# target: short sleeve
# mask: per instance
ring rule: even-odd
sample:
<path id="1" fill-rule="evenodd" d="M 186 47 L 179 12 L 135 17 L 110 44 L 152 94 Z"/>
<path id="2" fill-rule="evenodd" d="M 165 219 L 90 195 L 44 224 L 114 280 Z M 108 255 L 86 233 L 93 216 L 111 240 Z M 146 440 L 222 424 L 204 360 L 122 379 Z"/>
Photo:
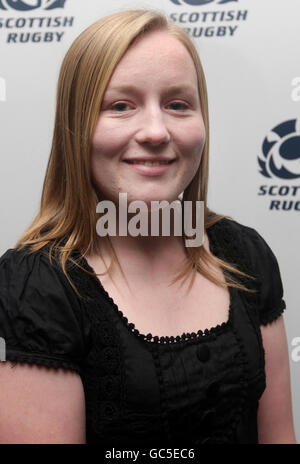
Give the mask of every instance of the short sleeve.
<path id="1" fill-rule="evenodd" d="M 273 252 L 270 247 L 259 233 L 255 230 L 245 226 L 244 231 L 245 248 L 249 254 L 254 274 L 257 279 L 257 284 L 254 284 L 258 292 L 256 300 L 258 307 L 258 316 L 260 325 L 266 325 L 277 319 L 283 312 L 286 306 L 283 296 L 283 286 L 278 262 Z"/>
<path id="2" fill-rule="evenodd" d="M 0 336 L 5 340 L 5 360 L 43 365 L 48 367 L 72 369 L 80 374 L 85 345 L 83 321 L 80 302 L 67 279 L 57 265 L 50 263 L 47 253 L 39 252 L 32 253 L 22 250 L 9 249 L 0 259 Z"/>

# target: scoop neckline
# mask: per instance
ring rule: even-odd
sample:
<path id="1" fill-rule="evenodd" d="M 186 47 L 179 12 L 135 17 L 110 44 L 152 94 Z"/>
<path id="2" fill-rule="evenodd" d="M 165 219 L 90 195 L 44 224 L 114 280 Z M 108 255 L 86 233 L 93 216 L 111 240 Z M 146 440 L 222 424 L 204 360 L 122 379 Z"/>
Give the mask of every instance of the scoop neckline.
<path id="1" fill-rule="evenodd" d="M 227 287 L 229 291 L 229 299 L 230 297 L 227 320 L 210 328 L 195 330 L 195 332 L 183 332 L 179 335 L 168 335 L 162 336 L 154 335 L 150 332 L 146 334 L 140 331 L 133 322 L 128 320 L 128 319 L 120 309 L 116 303 L 103 286 L 98 276 L 93 268 L 88 263 L 85 257 L 79 252 L 80 257 L 86 269 L 95 275 L 88 276 L 96 280 L 96 284 L 106 299 L 111 305 L 117 315 L 127 329 L 140 339 L 148 343 L 161 344 L 173 344 L 184 343 L 203 340 L 203 339 L 214 338 L 218 335 L 225 332 L 231 326 L 235 299 L 235 292 L 233 287 Z M 210 240 L 212 240 L 211 247 L 215 249 L 215 245 L 211 236 L 209 233 Z"/>

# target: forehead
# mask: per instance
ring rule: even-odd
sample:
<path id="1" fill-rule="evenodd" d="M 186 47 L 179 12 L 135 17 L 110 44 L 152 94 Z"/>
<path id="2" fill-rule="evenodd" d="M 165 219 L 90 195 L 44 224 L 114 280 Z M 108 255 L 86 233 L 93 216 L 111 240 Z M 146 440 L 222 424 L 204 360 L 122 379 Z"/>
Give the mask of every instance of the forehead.
<path id="1" fill-rule="evenodd" d="M 139 79 L 147 78 L 156 82 L 156 80 L 169 82 L 173 80 L 182 81 L 197 86 L 197 75 L 194 63 L 189 53 L 185 47 L 181 42 L 166 31 L 152 31 L 139 39 L 129 48 L 118 64 L 113 74 L 110 82 L 110 86 L 117 82 L 124 84 L 132 84 Z"/>

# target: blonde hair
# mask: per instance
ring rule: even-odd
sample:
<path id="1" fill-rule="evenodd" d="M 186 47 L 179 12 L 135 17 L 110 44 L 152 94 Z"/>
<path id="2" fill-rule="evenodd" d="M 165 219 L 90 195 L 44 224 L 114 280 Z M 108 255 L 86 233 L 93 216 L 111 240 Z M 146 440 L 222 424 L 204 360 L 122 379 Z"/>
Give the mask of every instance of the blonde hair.
<path id="1" fill-rule="evenodd" d="M 189 186 L 184 191 L 183 200 L 191 200 L 195 206 L 197 200 L 205 201 L 205 230 L 224 217 L 209 210 L 206 205 L 208 180 L 209 126 L 207 93 L 204 72 L 196 49 L 189 37 L 183 30 L 157 11 L 139 9 L 122 11 L 100 19 L 80 34 L 70 47 L 62 63 L 58 82 L 55 124 L 51 150 L 44 181 L 39 212 L 25 232 L 21 236 L 15 246 L 19 249 L 29 246 L 30 252 L 35 252 L 48 245 L 50 261 L 53 251 L 57 254 L 61 266 L 71 285 L 76 290 L 67 273 L 66 264 L 68 260 L 73 261 L 70 256 L 73 250 L 78 249 L 83 256 L 96 251 L 99 238 L 96 232 L 96 206 L 99 201 L 91 180 L 90 165 L 91 142 L 98 119 L 104 92 L 116 67 L 125 53 L 134 41 L 153 30 L 166 30 L 184 45 L 192 58 L 197 72 L 202 114 L 206 131 L 206 139 L 199 168 Z M 192 248 L 186 248 L 186 264 L 174 282 L 192 275 L 191 286 L 197 271 L 219 286 L 231 286 L 246 290 L 245 286 L 233 278 L 229 273 L 247 276 L 234 266 L 208 253 L 203 246 Z M 221 266 L 225 273 L 226 282 L 221 281 L 209 267 Z M 119 261 L 110 242 L 112 254 L 112 264 Z M 111 267 L 106 271 L 110 273 Z"/>

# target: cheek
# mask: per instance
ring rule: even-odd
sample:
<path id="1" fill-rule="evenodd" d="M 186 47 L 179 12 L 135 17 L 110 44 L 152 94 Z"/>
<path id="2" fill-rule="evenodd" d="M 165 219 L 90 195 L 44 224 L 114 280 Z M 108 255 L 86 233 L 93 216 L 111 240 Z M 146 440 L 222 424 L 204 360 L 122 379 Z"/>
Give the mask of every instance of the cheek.
<path id="1" fill-rule="evenodd" d="M 113 131 L 111 127 L 107 127 L 107 123 L 101 120 L 96 127 L 92 141 L 90 159 L 90 170 L 94 185 L 98 193 L 106 198 L 113 198 L 114 192 L 118 192 L 119 166 L 119 160 L 124 148 L 124 139 L 119 131 Z"/>
<path id="2" fill-rule="evenodd" d="M 94 134 L 92 142 L 92 149 L 95 154 L 98 154 L 103 157 L 106 156 L 110 158 L 116 154 L 120 153 L 121 151 L 128 142 L 128 128 L 124 124 L 120 124 L 117 120 L 112 120 L 102 117 L 98 122 Z"/>
<path id="3" fill-rule="evenodd" d="M 201 123 L 192 127 L 190 132 L 191 144 L 194 145 L 196 152 L 197 150 L 201 153 L 203 149 L 204 143 L 205 145 L 206 136 L 206 132 L 203 120 L 201 118 Z"/>
<path id="4" fill-rule="evenodd" d="M 186 130 L 182 131 L 182 136 L 179 141 L 179 145 L 180 145 L 186 157 L 195 163 L 200 163 L 202 153 L 206 138 L 206 133 L 205 129 L 204 124 L 200 124 L 198 123 L 185 128 Z"/>
<path id="5" fill-rule="evenodd" d="M 90 169 L 91 177 L 94 188 L 99 200 L 102 199 L 108 199 L 113 201 L 118 191 L 118 176 L 117 171 L 114 167 L 113 163 L 109 159 L 108 154 L 99 153 L 94 149 L 91 154 L 90 161 Z"/>
<path id="6" fill-rule="evenodd" d="M 194 177 L 198 169 L 201 162 L 203 149 L 206 139 L 206 133 L 204 124 L 199 123 L 192 125 L 188 128 L 187 127 L 183 137 L 184 143 L 182 147 L 182 151 L 185 167 L 184 169 L 185 173 L 184 177 L 185 179 L 185 184 L 183 187 L 184 190 Z"/>
<path id="7" fill-rule="evenodd" d="M 99 128 L 97 128 L 94 135 L 92 142 L 92 154 L 96 157 L 102 157 L 102 158 L 108 155 L 112 150 L 115 144 L 115 139 L 105 131 Z"/>

